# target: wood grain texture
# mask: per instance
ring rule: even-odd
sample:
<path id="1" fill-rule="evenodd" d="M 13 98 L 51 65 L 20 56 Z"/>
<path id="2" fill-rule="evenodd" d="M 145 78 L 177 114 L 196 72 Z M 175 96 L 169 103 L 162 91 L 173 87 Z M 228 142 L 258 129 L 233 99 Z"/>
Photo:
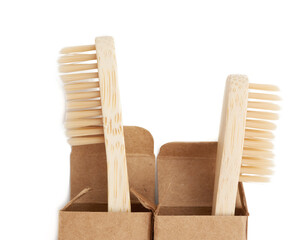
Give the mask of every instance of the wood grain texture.
<path id="1" fill-rule="evenodd" d="M 247 113 L 248 93 L 248 86 L 249 86 L 247 77 L 243 75 L 231 75 L 227 78 L 224 99 L 218 144 L 217 154 L 217 158 L 215 179 L 212 214 L 215 215 L 229 216 L 234 215 L 238 185 L 240 173 L 244 141 L 246 113 Z"/>
<path id="2" fill-rule="evenodd" d="M 103 118 L 104 134 L 107 159 L 108 185 L 108 210 L 111 212 L 131 212 L 130 202 L 130 198 L 128 178 L 126 156 L 122 119 L 122 114 L 120 102 L 117 75 L 117 68 L 113 37 L 98 37 L 96 40 L 96 51 L 98 66 L 98 71 L 100 84 L 101 102 Z"/>

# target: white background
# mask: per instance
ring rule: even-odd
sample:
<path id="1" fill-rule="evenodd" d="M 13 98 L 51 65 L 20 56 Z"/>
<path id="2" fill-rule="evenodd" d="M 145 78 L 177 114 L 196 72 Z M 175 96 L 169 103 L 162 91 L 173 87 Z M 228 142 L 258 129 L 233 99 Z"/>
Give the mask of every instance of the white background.
<path id="1" fill-rule="evenodd" d="M 146 127 L 155 138 L 155 153 L 161 145 L 170 141 L 208 141 L 217 139 L 225 80 L 228 74 L 239 73 L 248 75 L 251 82 L 276 84 L 281 88 L 282 106 L 275 144 L 276 172 L 270 184 L 244 184 L 250 213 L 249 224 L 249 240 L 282 239 L 307 239 L 306 227 L 307 143 L 306 111 L 307 51 L 307 8 L 306 1 L 168 1 L 30 1 L 1 1 L 0 6 L 0 62 L 1 91 L 0 96 L 1 111 L 0 190 L 0 239 L 56 239 L 58 210 L 67 202 L 69 189 L 69 161 L 70 147 L 66 141 L 63 124 L 64 104 L 64 95 L 61 82 L 58 76 L 57 61 L 61 47 L 88 44 L 93 44 L 95 36 L 110 35 L 115 37 L 124 124 Z"/>

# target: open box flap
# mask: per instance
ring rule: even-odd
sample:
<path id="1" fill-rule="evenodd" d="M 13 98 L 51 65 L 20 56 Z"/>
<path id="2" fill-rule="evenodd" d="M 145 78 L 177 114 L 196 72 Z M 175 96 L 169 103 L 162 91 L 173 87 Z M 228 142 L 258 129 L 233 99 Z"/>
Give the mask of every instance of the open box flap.
<path id="1" fill-rule="evenodd" d="M 217 142 L 174 142 L 163 145 L 161 148 L 157 158 L 158 164 L 158 191 L 159 207 L 211 207 L 213 198 L 214 181 L 216 157 L 217 146 Z M 248 213 L 242 184 L 240 182 L 237 207 L 244 208 L 245 212 Z"/>
<path id="2" fill-rule="evenodd" d="M 81 198 L 87 193 L 93 189 L 90 188 L 86 188 L 84 189 L 73 198 L 62 208 L 62 211 L 65 211 L 66 210 L 74 203 L 79 199 Z"/>
<path id="3" fill-rule="evenodd" d="M 79 202 L 90 203 L 107 203 L 107 169 L 105 148 L 105 144 L 90 144 L 92 145 L 74 146 L 72 147 L 71 156 L 71 174 L 70 178 L 71 182 L 71 199 L 75 197 L 77 194 L 85 188 L 89 187 L 95 190 L 91 194 L 87 194 L 79 200 Z M 125 126 L 124 130 L 127 159 L 129 183 L 131 187 L 151 201 L 154 202 L 155 187 L 155 166 L 154 143 L 152 135 L 145 129 L 139 127 Z M 137 203 L 139 202 L 136 197 L 132 195 L 131 198 L 131 203 Z"/>

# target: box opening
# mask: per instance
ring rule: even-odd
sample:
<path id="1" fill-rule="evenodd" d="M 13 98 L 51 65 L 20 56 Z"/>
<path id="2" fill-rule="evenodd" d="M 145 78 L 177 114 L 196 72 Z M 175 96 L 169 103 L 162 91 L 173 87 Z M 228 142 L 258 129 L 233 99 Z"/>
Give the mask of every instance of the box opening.
<path id="1" fill-rule="evenodd" d="M 194 206 L 192 207 L 160 207 L 159 212 L 159 216 L 200 216 L 204 215 L 206 216 L 210 216 L 215 217 L 213 216 L 212 215 L 212 207 L 198 207 Z M 246 214 L 247 214 L 245 210 L 241 208 L 236 208 L 235 212 L 235 216 L 246 216 Z"/>
<path id="2" fill-rule="evenodd" d="M 67 212 L 108 212 L 108 205 L 104 203 L 75 203 L 71 205 L 66 209 L 64 210 Z M 131 212 L 151 212 L 151 211 L 147 209 L 141 204 L 132 204 L 131 207 Z"/>
<path id="3" fill-rule="evenodd" d="M 62 211 L 67 212 L 108 212 L 108 204 L 103 202 L 87 202 L 79 201 L 83 198 L 87 196 L 94 195 L 92 194 L 97 195 L 97 192 L 101 192 L 102 191 L 93 190 L 90 188 L 85 188 L 71 200 L 66 204 L 62 210 Z M 140 212 L 147 213 L 155 211 L 155 207 L 152 207 L 150 201 L 145 197 L 134 189 L 129 190 L 139 201 L 138 203 L 132 203 L 131 206 L 131 211 L 132 213 L 136 213 Z"/>
<path id="4" fill-rule="evenodd" d="M 158 163 L 158 186 L 159 206 L 156 215 L 161 216 L 212 216 L 212 208 L 216 158 L 217 146 L 217 142 L 173 142 L 162 145 L 157 159 Z M 244 193 L 243 184 L 239 182 L 238 187 L 238 194 L 236 206 L 235 216 L 249 216 Z"/>

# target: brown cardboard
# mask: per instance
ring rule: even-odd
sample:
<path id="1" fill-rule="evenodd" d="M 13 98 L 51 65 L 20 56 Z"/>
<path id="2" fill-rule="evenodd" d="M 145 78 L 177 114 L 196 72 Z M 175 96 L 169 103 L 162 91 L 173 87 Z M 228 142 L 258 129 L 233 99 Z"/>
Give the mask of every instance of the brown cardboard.
<path id="1" fill-rule="evenodd" d="M 119 213 L 107 212 L 107 183 L 106 158 L 104 144 L 97 144 L 72 147 L 71 158 L 71 201 L 59 212 L 59 240 L 84 240 L 88 239 L 103 240 L 114 239 L 119 240 L 123 239 L 146 240 L 150 240 L 152 235 L 152 212 L 155 208 L 154 202 L 155 182 L 155 157 L 153 151 L 153 139 L 151 135 L 147 130 L 137 127 L 124 127 L 126 147 L 129 182 L 132 189 L 131 194 L 132 212 L 128 213 Z M 88 187 L 94 190 L 90 192 Z"/>
<path id="2" fill-rule="evenodd" d="M 247 240 L 247 234 L 248 209 L 247 209 L 243 185 L 239 184 L 238 198 L 236 212 L 235 216 L 211 216 L 214 181 L 217 142 L 182 143 L 178 142 L 176 143 L 169 143 L 162 146 L 157 159 L 158 163 L 158 183 L 159 205 L 155 215 L 154 230 L 155 239 L 159 240 L 170 239 L 182 240 L 191 239 L 222 240 Z"/>
<path id="3" fill-rule="evenodd" d="M 79 200 L 82 202 L 86 202 L 107 203 L 107 171 L 105 147 L 104 144 L 91 144 L 93 145 L 74 146 L 72 147 L 71 158 L 71 174 L 70 178 L 71 186 L 71 199 L 86 187 L 89 187 L 95 190 L 97 194 L 90 194 Z M 139 193 L 143 195 L 154 203 L 155 187 L 155 165 L 154 144 L 152 135 L 145 129 L 139 127 L 125 126 L 124 129 L 129 180 L 130 188 L 134 188 Z M 131 196 L 131 203 L 138 203 L 138 200 L 133 196 Z"/>

